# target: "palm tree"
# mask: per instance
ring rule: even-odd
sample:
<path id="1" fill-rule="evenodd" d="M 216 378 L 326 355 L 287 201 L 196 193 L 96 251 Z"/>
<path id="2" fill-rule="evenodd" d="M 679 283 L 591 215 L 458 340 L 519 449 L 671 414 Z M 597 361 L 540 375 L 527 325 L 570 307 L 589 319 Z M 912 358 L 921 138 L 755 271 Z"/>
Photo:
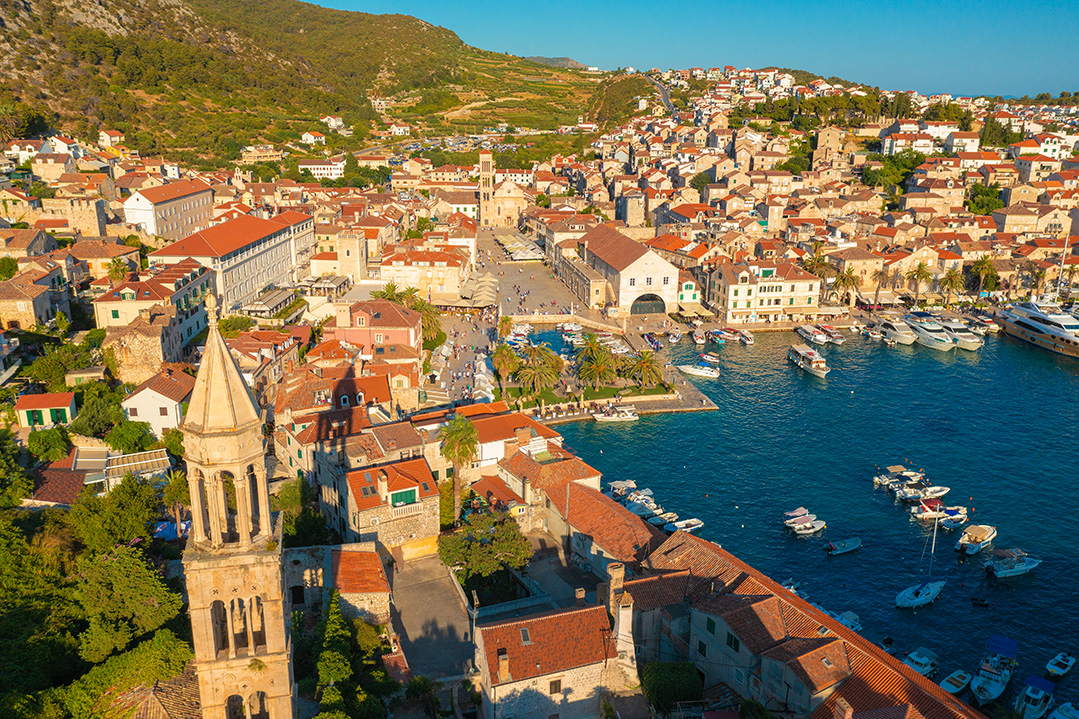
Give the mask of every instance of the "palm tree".
<path id="1" fill-rule="evenodd" d="M 116 257 L 111 260 L 107 268 L 107 273 L 110 280 L 113 284 L 123 281 L 129 275 L 130 268 L 126 261 L 119 257 Z"/>
<path id="2" fill-rule="evenodd" d="M 899 287 L 903 279 L 903 275 L 899 267 L 895 267 L 892 271 L 891 278 L 891 287 L 893 290 Z"/>
<path id="3" fill-rule="evenodd" d="M 916 308 L 920 295 L 920 291 L 922 284 L 932 280 L 932 274 L 926 262 L 920 261 L 917 266 L 909 270 L 906 274 L 906 280 L 914 283 L 916 292 L 915 296 L 914 305 Z"/>
<path id="4" fill-rule="evenodd" d="M 939 289 L 945 292 L 945 306 L 950 305 L 950 296 L 953 291 L 958 294 L 965 284 L 963 273 L 953 266 L 939 279 L 938 284 Z"/>
<path id="5" fill-rule="evenodd" d="M 380 290 L 376 290 L 370 293 L 370 296 L 374 299 L 380 299 L 399 304 L 401 303 L 401 294 L 398 290 L 396 284 L 391 282 L 386 284 L 384 288 Z"/>
<path id="6" fill-rule="evenodd" d="M 883 284 L 889 280 L 890 276 L 889 270 L 883 266 L 873 271 L 871 278 L 876 284 L 876 289 L 874 297 L 874 305 L 879 306 L 879 297 L 881 290 Z"/>
<path id="7" fill-rule="evenodd" d="M 590 384 L 594 389 L 598 389 L 600 385 L 606 385 L 613 381 L 617 375 L 616 366 L 611 356 L 607 354 L 592 358 L 587 358 L 581 362 L 578 368 L 578 377 L 582 384 Z"/>
<path id="8" fill-rule="evenodd" d="M 657 386 L 663 379 L 662 366 L 655 353 L 649 350 L 645 350 L 632 362 L 629 368 L 629 375 L 641 388 L 651 388 Z"/>
<path id="9" fill-rule="evenodd" d="M 978 299 L 980 299 L 985 283 L 986 277 L 992 273 L 995 269 L 990 256 L 983 256 L 974 262 L 971 267 L 971 272 L 979 278 L 978 289 Z"/>
<path id="10" fill-rule="evenodd" d="M 470 464 L 476 459 L 478 448 L 478 433 L 472 422 L 462 414 L 456 414 L 439 430 L 440 448 L 440 455 L 452 463 L 454 472 L 454 527 L 459 526 L 461 511 L 461 468 Z"/>
<path id="11" fill-rule="evenodd" d="M 435 306 L 420 298 L 415 298 L 412 302 L 411 307 L 405 306 L 419 313 L 421 317 L 421 330 L 424 341 L 430 341 L 436 338 L 442 332 L 441 323 L 441 313 Z M 413 290 L 416 288 L 409 288 Z"/>
<path id="12" fill-rule="evenodd" d="M 518 356 L 508 344 L 500 343 L 492 353 L 491 358 L 492 364 L 499 377 L 499 385 L 503 397 L 505 393 L 504 386 L 504 379 L 509 377 L 517 370 L 520 365 L 520 359 Z"/>
<path id="13" fill-rule="evenodd" d="M 595 359 L 604 354 L 610 354 L 609 349 L 600 340 L 597 334 L 590 332 L 583 335 L 583 344 L 577 348 L 575 355 L 578 361 L 583 361 L 590 358 Z"/>
<path id="14" fill-rule="evenodd" d="M 497 329 L 497 335 L 499 339 L 505 338 L 507 336 L 511 333 L 513 325 L 513 321 L 511 317 L 507 315 L 504 315 L 499 318 Z"/>
<path id="15" fill-rule="evenodd" d="M 180 526 L 184 509 L 190 506 L 190 498 L 189 487 L 185 473 L 181 470 L 171 470 L 165 474 L 165 486 L 162 496 L 162 501 L 166 508 L 174 517 L 177 527 L 178 537 L 180 534 Z"/>
<path id="16" fill-rule="evenodd" d="M 849 300 L 849 306 L 853 306 L 857 290 L 861 283 L 859 276 L 854 273 L 853 267 L 849 266 L 843 271 L 837 273 L 832 285 L 833 289 L 837 292 L 837 300 L 846 291 L 850 291 Z"/>
<path id="17" fill-rule="evenodd" d="M 533 395 L 537 395 L 546 390 L 554 387 L 558 380 L 558 374 L 550 363 L 529 363 L 525 362 L 517 371 L 516 378 L 522 390 L 526 390 Z"/>
<path id="18" fill-rule="evenodd" d="M 1067 282 L 1068 296 L 1071 297 L 1071 289 L 1073 278 L 1077 271 L 1079 271 L 1079 265 L 1073 263 L 1068 265 L 1064 272 Z"/>

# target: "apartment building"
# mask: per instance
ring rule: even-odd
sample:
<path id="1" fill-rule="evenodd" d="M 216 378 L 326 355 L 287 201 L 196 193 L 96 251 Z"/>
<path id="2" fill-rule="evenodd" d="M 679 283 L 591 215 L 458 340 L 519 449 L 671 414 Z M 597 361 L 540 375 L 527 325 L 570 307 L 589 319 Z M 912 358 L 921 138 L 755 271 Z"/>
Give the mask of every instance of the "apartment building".
<path id="1" fill-rule="evenodd" d="M 186 258 L 174 264 L 166 266 L 158 265 L 143 273 L 137 279 L 125 282 L 113 288 L 93 301 L 96 326 L 100 328 L 126 327 L 155 305 L 175 307 L 181 342 L 186 343 L 204 329 L 207 323 L 204 300 L 211 287 L 211 272 L 203 265 L 191 258 Z"/>
<path id="2" fill-rule="evenodd" d="M 184 180 L 155 187 L 137 190 L 124 201 L 124 215 L 128 223 L 139 227 L 148 234 L 176 240 L 207 228 L 212 219 L 213 193 L 209 186 L 199 180 Z"/>
<path id="3" fill-rule="evenodd" d="M 710 302 L 720 321 L 729 324 L 788 321 L 799 321 L 819 314 L 818 300 L 820 289 L 820 279 L 791 263 L 757 261 L 750 263 L 722 263 L 711 273 Z"/>

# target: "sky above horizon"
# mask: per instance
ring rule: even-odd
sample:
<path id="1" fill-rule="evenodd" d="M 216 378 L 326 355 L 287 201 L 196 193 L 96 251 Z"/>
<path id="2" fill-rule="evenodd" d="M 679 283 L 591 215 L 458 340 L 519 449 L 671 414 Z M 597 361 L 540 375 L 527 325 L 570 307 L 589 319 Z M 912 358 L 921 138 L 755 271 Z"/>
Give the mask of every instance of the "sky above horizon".
<path id="1" fill-rule="evenodd" d="M 473 0 L 315 0 L 319 5 L 362 12 L 408 14 L 455 31 L 467 45 L 522 56 L 567 57 L 606 69 L 631 66 L 638 69 L 724 66 L 794 68 L 893 90 L 915 90 L 928 94 L 1021 96 L 1043 92 L 1079 91 L 1079 43 L 1073 39 L 1079 28 L 1079 3 L 1072 0 L 1015 0 L 1007 4 L 993 0 L 760 0 L 751 3 L 722 0 L 678 6 L 638 0 L 578 2 L 555 0 L 539 3 L 495 3 Z"/>

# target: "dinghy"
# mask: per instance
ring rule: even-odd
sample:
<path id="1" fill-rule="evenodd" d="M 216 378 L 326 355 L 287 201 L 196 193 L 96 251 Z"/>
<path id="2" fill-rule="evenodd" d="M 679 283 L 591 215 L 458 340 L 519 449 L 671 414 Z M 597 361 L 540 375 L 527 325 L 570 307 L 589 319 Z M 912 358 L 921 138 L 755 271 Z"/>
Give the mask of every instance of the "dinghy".
<path id="1" fill-rule="evenodd" d="M 860 548 L 861 544 L 861 539 L 857 537 L 854 538 L 832 542 L 825 546 L 830 556 L 834 556 L 854 551 Z"/>

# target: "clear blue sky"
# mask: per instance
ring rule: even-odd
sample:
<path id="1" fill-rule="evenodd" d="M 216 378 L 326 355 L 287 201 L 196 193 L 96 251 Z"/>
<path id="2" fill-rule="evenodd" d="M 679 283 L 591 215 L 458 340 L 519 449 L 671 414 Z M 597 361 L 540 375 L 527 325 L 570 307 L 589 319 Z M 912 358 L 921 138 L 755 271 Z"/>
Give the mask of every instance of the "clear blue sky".
<path id="1" fill-rule="evenodd" d="M 409 14 L 455 31 L 466 43 L 480 48 L 520 55 L 566 56 L 604 69 L 735 65 L 739 67 L 787 66 L 892 89 L 913 89 L 927 93 L 1023 95 L 1041 92 L 1079 91 L 1079 2 L 1075 0 L 767 0 L 706 0 L 689 3 L 595 0 L 549 0 L 537 2 L 496 2 L 476 0 L 317 0 L 320 5 L 367 12 Z"/>

